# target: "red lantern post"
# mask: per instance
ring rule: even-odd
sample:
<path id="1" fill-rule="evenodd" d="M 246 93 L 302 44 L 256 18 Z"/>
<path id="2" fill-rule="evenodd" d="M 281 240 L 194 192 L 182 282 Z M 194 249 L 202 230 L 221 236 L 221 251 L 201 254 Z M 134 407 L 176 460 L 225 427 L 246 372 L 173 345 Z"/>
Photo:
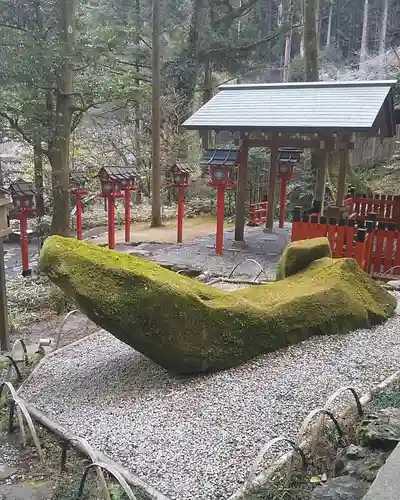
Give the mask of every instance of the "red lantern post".
<path id="1" fill-rule="evenodd" d="M 224 214 L 225 194 L 225 189 L 231 189 L 236 187 L 236 171 L 235 167 L 238 159 L 238 152 L 229 150 L 207 150 L 201 164 L 210 166 L 210 173 L 211 179 L 208 185 L 217 189 L 217 215 L 216 242 L 215 248 L 217 255 L 221 255 L 223 251 Z"/>
<path id="2" fill-rule="evenodd" d="M 130 243 L 131 223 L 131 189 L 127 188 L 126 187 L 124 191 L 125 199 L 125 214 L 124 218 L 125 224 L 125 243 Z"/>
<path id="3" fill-rule="evenodd" d="M 225 190 L 225 186 L 226 185 L 222 184 L 217 187 L 217 217 L 216 240 L 216 254 L 220 256 L 223 252 L 223 242 L 224 222 L 224 218 Z"/>
<path id="4" fill-rule="evenodd" d="M 78 240 L 83 240 L 83 219 L 82 221 L 83 207 L 82 198 L 88 194 L 88 192 L 85 187 L 87 180 L 85 176 L 82 172 L 70 172 L 70 176 L 71 194 L 75 198 L 76 202 L 76 231 Z"/>
<path id="5" fill-rule="evenodd" d="M 15 210 L 11 212 L 10 217 L 19 219 L 20 231 L 20 243 L 22 267 L 22 276 L 27 277 L 31 275 L 32 271 L 29 267 L 28 240 L 28 219 L 33 217 L 35 213 L 34 202 L 36 194 L 31 184 L 20 179 L 18 181 L 10 185 L 9 190 L 13 199 L 13 203 L 16 208 Z"/>
<path id="6" fill-rule="evenodd" d="M 115 185 L 113 182 L 111 185 L 111 192 L 109 193 L 107 198 L 108 202 L 107 204 L 108 208 L 108 249 L 115 249 Z"/>
<path id="7" fill-rule="evenodd" d="M 130 243 L 131 214 L 130 199 L 130 192 L 137 189 L 136 181 L 137 175 L 134 169 L 130 167 L 125 167 L 111 166 L 109 167 L 103 167 L 98 174 L 101 182 L 102 194 L 107 201 L 108 217 L 108 247 L 115 250 L 115 199 L 123 197 L 125 201 L 125 242 Z"/>
<path id="8" fill-rule="evenodd" d="M 178 203 L 177 226 L 177 244 L 182 243 L 183 239 L 183 225 L 184 211 L 185 189 L 191 187 L 189 183 L 189 171 L 185 163 L 176 163 L 170 168 L 170 173 L 173 181 L 170 187 L 176 188 L 178 191 Z"/>
<path id="9" fill-rule="evenodd" d="M 131 240 L 131 192 L 136 191 L 138 188 L 137 183 L 136 176 L 130 179 L 131 184 L 128 185 L 124 184 L 121 185 L 121 188 L 124 192 L 124 208 L 125 212 L 124 216 L 125 226 L 125 243 L 129 244 Z"/>
<path id="10" fill-rule="evenodd" d="M 294 165 L 300 161 L 301 154 L 301 150 L 290 148 L 280 148 L 278 152 L 278 175 L 280 179 L 281 184 L 280 199 L 280 210 L 279 227 L 283 228 L 285 223 L 286 215 L 287 184 L 289 180 L 293 177 L 293 171 Z"/>

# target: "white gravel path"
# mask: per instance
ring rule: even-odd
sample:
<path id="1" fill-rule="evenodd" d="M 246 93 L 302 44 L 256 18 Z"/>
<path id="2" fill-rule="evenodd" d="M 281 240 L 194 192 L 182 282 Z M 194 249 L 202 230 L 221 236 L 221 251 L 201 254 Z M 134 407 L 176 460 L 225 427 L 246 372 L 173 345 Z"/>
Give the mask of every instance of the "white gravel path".
<path id="1" fill-rule="evenodd" d="M 48 360 L 36 373 L 22 392 L 22 396 L 75 434 L 85 437 L 92 445 L 129 469 L 172 500 L 209 500 L 226 499 L 244 480 L 255 456 L 265 442 L 279 435 L 294 437 L 302 420 L 309 411 L 324 403 L 326 396 L 343 385 L 350 384 L 363 393 L 398 369 L 400 364 L 400 313 L 374 330 L 360 330 L 344 336 L 316 337 L 284 350 L 262 356 L 235 369 L 207 376 L 188 378 L 173 376 L 104 331 L 89 337 L 82 343 L 67 348 Z"/>

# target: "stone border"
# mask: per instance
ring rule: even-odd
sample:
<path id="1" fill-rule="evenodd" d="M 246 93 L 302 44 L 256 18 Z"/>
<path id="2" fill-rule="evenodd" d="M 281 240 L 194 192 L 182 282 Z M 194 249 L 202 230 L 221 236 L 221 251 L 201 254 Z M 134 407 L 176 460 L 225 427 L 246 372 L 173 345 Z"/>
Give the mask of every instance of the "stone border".
<path id="1" fill-rule="evenodd" d="M 293 457 L 293 451 L 289 451 L 276 460 L 268 469 L 257 476 L 254 480 L 252 487 L 246 490 L 242 485 L 234 494 L 230 496 L 227 500 L 242 500 L 246 494 L 255 492 L 267 484 L 272 477 L 284 467 L 289 465 Z M 399 370 L 374 387 L 360 398 L 360 403 L 363 408 L 369 403 L 374 395 L 379 393 L 392 385 L 397 381 L 400 380 L 400 370 Z M 311 449 L 314 436 L 312 435 L 300 443 L 299 447 L 303 450 L 306 449 Z M 346 414 L 354 405 L 348 405 L 341 413 L 341 415 Z"/>

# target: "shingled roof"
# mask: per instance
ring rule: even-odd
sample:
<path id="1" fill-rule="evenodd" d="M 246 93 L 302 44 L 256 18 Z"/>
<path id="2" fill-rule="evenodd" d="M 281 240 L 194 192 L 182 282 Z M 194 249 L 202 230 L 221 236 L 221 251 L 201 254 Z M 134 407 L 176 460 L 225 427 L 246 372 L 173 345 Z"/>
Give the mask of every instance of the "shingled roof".
<path id="1" fill-rule="evenodd" d="M 312 133 L 323 132 L 351 132 L 374 131 L 376 135 L 393 136 L 396 131 L 396 126 L 392 88 L 396 81 L 383 81 L 306 82 L 278 84 L 253 84 L 221 85 L 217 94 L 184 122 L 183 126 L 188 129 L 200 130 L 261 131 Z"/>

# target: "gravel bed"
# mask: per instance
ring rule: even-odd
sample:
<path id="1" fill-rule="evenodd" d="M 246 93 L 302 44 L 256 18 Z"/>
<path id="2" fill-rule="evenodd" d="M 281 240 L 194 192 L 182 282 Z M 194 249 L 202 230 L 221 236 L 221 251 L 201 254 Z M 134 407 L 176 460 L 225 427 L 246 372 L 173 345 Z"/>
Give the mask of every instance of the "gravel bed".
<path id="1" fill-rule="evenodd" d="M 234 249 L 234 229 L 224 230 L 224 248 L 223 255 L 219 256 L 215 254 L 215 235 L 211 234 L 197 238 L 188 243 L 177 245 L 170 245 L 157 251 L 148 249 L 146 257 L 156 263 L 176 266 L 182 269 L 205 271 L 221 276 L 228 276 L 236 264 L 243 262 L 235 272 L 235 277 L 254 278 L 260 271 L 259 267 L 253 262 L 245 261 L 251 259 L 257 261 L 265 270 L 260 279 L 275 279 L 276 264 L 290 240 L 291 234 L 291 224 L 287 223 L 284 228 L 275 228 L 273 234 L 264 232 L 264 227 L 245 227 L 245 234 L 246 245 L 242 250 Z M 131 253 L 136 253 L 134 248 Z M 138 251 L 143 252 L 142 248 Z"/>
<path id="2" fill-rule="evenodd" d="M 52 418 L 76 434 L 84 437 L 94 446 L 139 476 L 172 500 L 215 500 L 228 498 L 243 482 L 260 447 L 271 438 L 281 435 L 294 438 L 301 423 L 308 412 L 324 403 L 328 395 L 341 386 L 351 383 L 361 394 L 400 368 L 400 310 L 388 322 L 371 330 L 360 330 L 344 336 L 316 337 L 289 348 L 261 356 L 239 367 L 208 376 L 188 377 L 174 376 L 103 331 L 88 338 L 78 345 L 67 347 L 54 357 L 49 358 L 24 387 L 21 395 Z"/>

